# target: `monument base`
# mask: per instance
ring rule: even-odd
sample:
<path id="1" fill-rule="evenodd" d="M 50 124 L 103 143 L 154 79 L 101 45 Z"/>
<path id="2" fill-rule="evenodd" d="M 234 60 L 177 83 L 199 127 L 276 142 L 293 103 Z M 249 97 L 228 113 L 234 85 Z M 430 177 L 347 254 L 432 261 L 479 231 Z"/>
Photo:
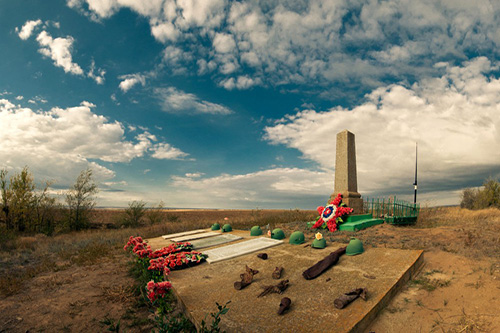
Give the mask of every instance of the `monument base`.
<path id="1" fill-rule="evenodd" d="M 364 212 L 363 203 L 363 199 L 361 198 L 344 198 L 343 201 L 348 207 L 353 209 L 353 213 L 350 214 L 352 215 L 356 215 L 365 213 Z"/>
<path id="2" fill-rule="evenodd" d="M 341 192 L 343 196 L 342 202 L 346 204 L 348 207 L 353 209 L 353 213 L 351 213 L 351 215 L 355 215 L 364 214 L 364 209 L 363 200 L 358 192 L 354 192 L 346 191 L 345 192 Z M 331 196 L 329 202 L 336 198 L 337 194 L 335 191 Z"/>

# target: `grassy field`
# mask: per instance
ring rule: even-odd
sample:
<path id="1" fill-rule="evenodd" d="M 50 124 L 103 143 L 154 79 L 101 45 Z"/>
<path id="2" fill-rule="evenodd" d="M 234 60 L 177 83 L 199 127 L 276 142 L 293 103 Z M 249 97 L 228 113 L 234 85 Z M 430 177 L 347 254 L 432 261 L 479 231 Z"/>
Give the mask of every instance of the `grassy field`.
<path id="1" fill-rule="evenodd" d="M 120 228 L 118 223 L 124 211 L 120 210 L 96 210 L 94 229 L 52 236 L 36 235 L 17 237 L 3 236 L 0 254 L 0 331 L 51 330 L 80 331 L 84 330 L 101 331 L 114 327 L 118 322 L 129 332 L 150 331 L 153 327 L 148 305 L 139 299 L 134 280 L 128 273 L 130 260 L 122 248 L 130 236 L 154 237 L 164 234 L 209 227 L 214 223 L 230 223 L 234 228 L 247 229 L 254 225 L 281 227 L 288 233 L 301 229 L 309 240 L 313 238 L 315 232 L 307 229 L 305 223 L 316 218 L 316 211 L 282 210 L 196 210 L 162 211 L 164 222 L 154 225 L 146 225 L 136 228 Z M 409 309 L 414 312 L 425 311 L 420 305 L 430 301 L 432 296 L 460 285 L 458 278 L 461 265 L 467 270 L 463 275 L 465 289 L 476 292 L 482 288 L 491 288 L 500 276 L 500 210 L 492 209 L 473 211 L 452 207 L 422 209 L 417 224 L 412 226 L 398 227 L 384 224 L 357 232 L 339 232 L 325 236 L 328 241 L 347 243 L 350 237 L 354 235 L 363 241 L 366 247 L 385 247 L 405 249 L 425 249 L 429 266 L 409 285 L 432 295 L 406 296 L 403 305 L 393 304 L 388 308 L 398 310 L 380 316 L 377 328 L 385 330 L 384 321 L 403 320 L 412 314 L 401 309 Z M 478 318 L 457 314 L 457 321 L 442 319 L 440 327 L 448 331 L 464 327 L 459 321 L 475 320 L 477 330 L 463 330 L 471 333 L 482 328 L 494 327 L 496 322 L 487 317 Z M 444 310 L 453 309 L 452 295 L 444 295 L 436 302 L 447 305 Z M 462 309 L 480 308 L 484 300 L 471 298 Z M 436 279 L 434 275 L 446 273 L 453 264 L 443 260 L 457 262 L 450 278 Z M 481 273 L 479 282 L 474 286 L 475 280 L 466 280 Z M 498 287 L 489 292 L 499 297 Z M 39 318 L 49 318 L 47 324 Z"/>

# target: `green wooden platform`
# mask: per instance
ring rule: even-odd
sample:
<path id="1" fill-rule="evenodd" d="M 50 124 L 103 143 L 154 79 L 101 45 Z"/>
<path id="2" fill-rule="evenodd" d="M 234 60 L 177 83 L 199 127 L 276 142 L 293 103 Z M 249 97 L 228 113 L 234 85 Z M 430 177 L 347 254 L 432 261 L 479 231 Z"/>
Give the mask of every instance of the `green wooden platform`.
<path id="1" fill-rule="evenodd" d="M 373 218 L 371 214 L 363 214 L 359 215 L 350 215 L 346 218 L 344 223 L 342 223 L 338 226 L 338 230 L 343 231 L 355 231 L 360 230 L 376 225 L 384 223 L 384 219 L 379 219 Z"/>

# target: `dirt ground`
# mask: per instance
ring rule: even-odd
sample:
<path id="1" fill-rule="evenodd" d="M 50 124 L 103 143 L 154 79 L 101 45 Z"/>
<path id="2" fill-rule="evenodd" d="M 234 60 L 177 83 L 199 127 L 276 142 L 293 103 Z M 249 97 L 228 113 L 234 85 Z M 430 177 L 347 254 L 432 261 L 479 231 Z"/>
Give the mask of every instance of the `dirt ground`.
<path id="1" fill-rule="evenodd" d="M 424 249 L 425 263 L 420 273 L 402 289 L 369 327 L 370 332 L 500 332 L 500 317 L 497 312 L 500 307 L 500 219 L 496 215 L 483 224 L 471 223 L 465 226 L 451 222 L 447 225 L 434 226 L 430 223 L 412 227 L 400 227 L 384 224 L 355 233 L 356 237 L 362 240 L 366 248 L 373 246 L 380 247 Z M 82 332 L 116 331 L 118 323 L 121 331 L 134 332 L 150 332 L 153 327 L 150 320 L 152 314 L 134 293 L 135 280 L 129 276 L 127 263 L 130 258 L 121 250 L 117 249 L 112 255 L 95 264 L 78 266 L 42 273 L 27 281 L 19 292 L 7 297 L 0 296 L 0 332 L 51 332 L 55 331 Z M 306 229 L 303 222 L 282 225 L 286 232 L 302 229 L 310 241 L 315 233 Z M 329 240 L 347 242 L 353 233 L 343 232 L 325 237 Z M 478 220 L 482 217 L 473 216 Z"/>
<path id="2" fill-rule="evenodd" d="M 100 332 L 105 331 L 117 325 L 119 319 L 132 327 L 127 327 L 127 332 L 144 331 L 149 331 L 152 327 L 147 321 L 149 313 L 145 307 L 137 306 L 133 288 L 135 281 L 128 275 L 126 265 L 128 258 L 124 255 L 119 255 L 113 260 L 108 260 L 95 265 L 83 267 L 75 267 L 57 272 L 52 272 L 39 275 L 30 281 L 20 293 L 0 300 L 0 332 Z"/>

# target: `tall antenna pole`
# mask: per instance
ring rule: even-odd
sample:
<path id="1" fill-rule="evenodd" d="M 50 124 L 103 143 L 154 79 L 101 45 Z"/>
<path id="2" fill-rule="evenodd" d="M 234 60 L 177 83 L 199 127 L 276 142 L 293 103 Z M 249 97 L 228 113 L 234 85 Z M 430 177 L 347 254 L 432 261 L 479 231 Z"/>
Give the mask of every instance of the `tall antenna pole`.
<path id="1" fill-rule="evenodd" d="M 418 143 L 416 143 L 416 152 L 415 169 L 415 179 L 413 184 L 414 186 L 414 204 L 416 204 L 417 194 L 417 169 L 418 151 Z"/>

